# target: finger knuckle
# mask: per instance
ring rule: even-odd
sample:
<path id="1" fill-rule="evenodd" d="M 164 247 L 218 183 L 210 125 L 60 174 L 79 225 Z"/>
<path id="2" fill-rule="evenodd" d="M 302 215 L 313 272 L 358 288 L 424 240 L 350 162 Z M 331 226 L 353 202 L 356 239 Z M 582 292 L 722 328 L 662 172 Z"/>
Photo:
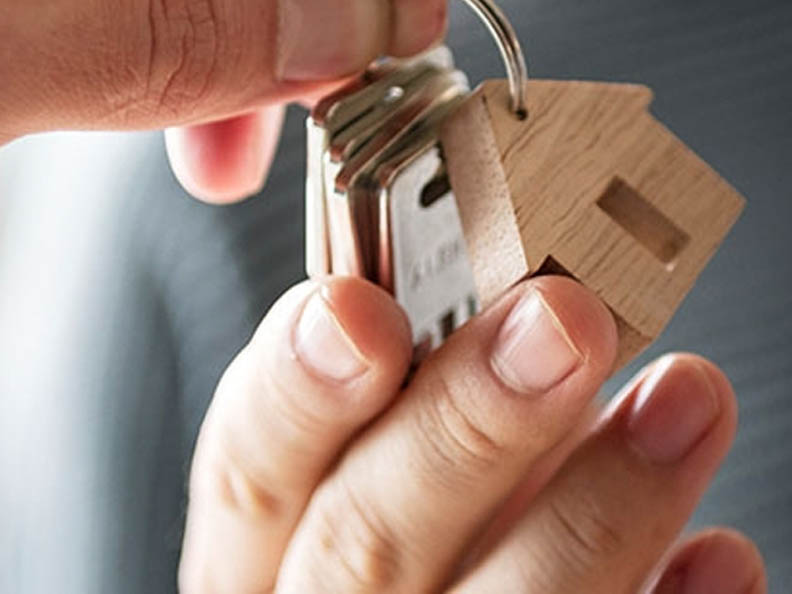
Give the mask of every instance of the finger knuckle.
<path id="1" fill-rule="evenodd" d="M 177 4 L 175 11 L 172 6 L 158 19 L 152 17 L 151 75 L 149 79 L 153 98 L 157 108 L 177 110 L 188 108 L 199 102 L 206 93 L 217 67 L 221 31 L 221 22 L 217 19 L 216 0 L 149 0 L 152 5 L 159 3 Z"/>
<path id="2" fill-rule="evenodd" d="M 563 557 L 568 567 L 583 572 L 599 563 L 604 559 L 615 555 L 624 547 L 624 537 L 620 530 L 613 525 L 603 507 L 598 504 L 594 496 L 586 494 L 580 490 L 571 495 L 560 497 L 550 502 L 549 510 L 551 541 L 555 543 L 558 554 Z"/>
<path id="3" fill-rule="evenodd" d="M 439 477 L 454 472 L 456 482 L 463 475 L 474 481 L 480 479 L 481 473 L 499 462 L 509 452 L 509 447 L 502 435 L 498 435 L 497 424 L 490 422 L 487 414 L 477 414 L 477 407 L 467 402 L 461 403 L 460 388 L 454 385 L 442 370 L 435 369 L 425 378 L 431 397 L 426 399 L 416 415 L 416 421 L 421 442 L 432 457 L 432 469 Z"/>
<path id="4" fill-rule="evenodd" d="M 235 461 L 230 454 L 228 459 L 217 464 L 213 474 L 216 478 L 216 487 L 219 503 L 227 508 L 237 510 L 249 517 L 266 518 L 273 518 L 281 515 L 283 506 L 280 498 L 266 485 L 261 481 L 251 476 L 249 472 L 242 470 L 243 466 L 240 462 Z"/>
<path id="5" fill-rule="evenodd" d="M 259 405 L 261 400 L 247 382 L 251 366 L 247 350 L 243 350 L 225 372 L 222 377 L 206 417 L 202 424 L 190 475 L 190 497 L 207 497 L 224 508 L 236 510 L 257 518 L 278 516 L 283 506 L 283 485 L 279 483 L 278 489 L 274 489 L 266 459 L 260 453 L 257 436 L 269 431 L 266 412 Z"/>
<path id="6" fill-rule="evenodd" d="M 238 434 L 229 427 L 210 422 L 205 424 L 202 429 L 191 472 L 189 487 L 191 500 L 199 501 L 206 499 L 223 509 L 234 510 L 242 513 L 249 517 L 261 520 L 275 518 L 283 513 L 283 499 L 272 489 L 272 485 L 254 471 L 250 456 L 244 453 L 248 448 L 239 443 Z"/>
<path id="7" fill-rule="evenodd" d="M 313 530 L 314 562 L 311 569 L 318 575 L 331 591 L 358 592 L 388 592 L 396 582 L 401 564 L 401 552 L 393 533 L 381 516 L 372 506 L 363 501 L 352 488 L 342 483 L 330 493 L 325 490 L 319 498 L 319 503 L 314 512 Z"/>
<path id="8" fill-rule="evenodd" d="M 121 91 L 112 103 L 115 112 L 127 112 L 130 119 L 140 112 L 162 116 L 187 115 L 209 94 L 219 66 L 221 49 L 224 45 L 225 28 L 219 14 L 216 0 L 149 0 L 139 5 L 139 19 L 146 23 L 143 27 L 139 27 L 134 49 L 125 67 L 118 70 L 119 82 L 112 86 Z"/>

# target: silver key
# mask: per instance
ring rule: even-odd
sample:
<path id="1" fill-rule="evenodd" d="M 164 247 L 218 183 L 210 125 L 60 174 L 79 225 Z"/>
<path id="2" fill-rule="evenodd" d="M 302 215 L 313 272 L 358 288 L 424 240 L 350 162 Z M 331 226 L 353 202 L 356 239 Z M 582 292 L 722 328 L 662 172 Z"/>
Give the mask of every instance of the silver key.
<path id="1" fill-rule="evenodd" d="M 411 146 L 383 161 L 376 174 L 381 188 L 378 198 L 380 218 L 379 223 L 379 283 L 390 290 L 406 311 L 412 325 L 414 343 L 430 350 L 442 343 L 450 333 L 463 324 L 478 311 L 479 305 L 455 199 L 450 188 L 436 134 L 437 122 L 429 122 L 424 134 L 418 135 Z M 442 119 L 456 104 L 451 103 L 435 117 Z"/>
<path id="2" fill-rule="evenodd" d="M 421 57 L 408 61 L 382 63 L 371 69 L 361 78 L 321 101 L 313 111 L 307 122 L 306 228 L 306 266 L 309 276 L 323 276 L 333 272 L 331 259 L 330 236 L 328 227 L 324 169 L 324 157 L 332 138 L 351 127 L 359 139 L 366 136 L 365 125 L 377 126 L 385 110 L 392 108 L 402 98 L 392 94 L 391 89 L 401 89 L 427 68 L 443 70 L 453 67 L 451 53 L 447 48 L 441 47 Z"/>
<path id="3" fill-rule="evenodd" d="M 371 73 L 373 82 L 360 81 L 353 87 L 322 102 L 309 122 L 308 239 L 308 270 L 312 276 L 326 273 L 364 276 L 392 292 L 412 321 L 415 343 L 424 352 L 438 345 L 455 329 L 476 312 L 478 306 L 455 200 L 448 186 L 437 138 L 437 128 L 468 92 L 466 77 L 452 68 L 448 50 L 441 51 L 437 60 L 418 60 L 405 67 L 385 64 Z"/>
<path id="4" fill-rule="evenodd" d="M 362 142 L 349 141 L 350 146 L 333 140 L 325 156 L 324 170 L 326 198 L 330 231 L 330 244 L 333 257 L 333 274 L 355 275 L 373 279 L 375 257 L 372 242 L 376 235 L 374 231 L 377 219 L 370 191 L 371 181 L 369 174 L 384 155 L 393 147 L 410 141 L 415 127 L 451 98 L 460 95 L 464 90 L 458 79 L 448 73 L 430 72 L 418 79 L 415 88 L 408 88 L 408 94 L 387 118 L 383 119 L 375 133 Z"/>

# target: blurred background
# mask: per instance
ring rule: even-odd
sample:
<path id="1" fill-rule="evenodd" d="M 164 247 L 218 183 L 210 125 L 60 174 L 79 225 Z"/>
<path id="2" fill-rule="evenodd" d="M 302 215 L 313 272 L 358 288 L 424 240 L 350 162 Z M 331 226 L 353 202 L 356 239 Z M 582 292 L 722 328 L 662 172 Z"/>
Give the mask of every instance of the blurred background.
<path id="1" fill-rule="evenodd" d="M 304 110 L 291 109 L 270 181 L 261 196 L 239 206 L 219 208 L 199 204 L 183 194 L 169 171 L 160 134 L 54 134 L 21 140 L 0 152 L 0 593 L 125 594 L 174 592 L 189 459 L 198 426 L 219 376 L 275 298 L 303 276 Z M 656 90 L 653 112 L 748 198 L 747 211 L 663 337 L 644 357 L 607 387 L 610 394 L 639 365 L 663 351 L 680 349 L 701 352 L 725 368 L 737 388 L 742 409 L 736 446 L 695 516 L 694 525 L 730 524 L 753 536 L 767 560 L 772 593 L 792 593 L 792 232 L 792 4 L 787 0 L 500 0 L 522 37 L 534 77 L 642 82 Z M 499 57 L 483 26 L 458 2 L 453 2 L 450 44 L 473 81 L 503 74 Z"/>

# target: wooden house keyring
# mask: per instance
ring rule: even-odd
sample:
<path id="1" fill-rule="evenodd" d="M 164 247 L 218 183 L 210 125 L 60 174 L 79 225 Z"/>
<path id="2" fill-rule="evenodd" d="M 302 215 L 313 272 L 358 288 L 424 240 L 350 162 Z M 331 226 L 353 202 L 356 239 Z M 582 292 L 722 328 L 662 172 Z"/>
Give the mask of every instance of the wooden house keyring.
<path id="1" fill-rule="evenodd" d="M 485 81 L 444 124 L 441 139 L 451 184 L 456 196 L 476 285 L 484 307 L 523 278 L 550 273 L 568 275 L 590 288 L 609 306 L 617 321 L 620 339 L 617 369 L 630 361 L 661 333 L 743 209 L 744 200 L 728 183 L 648 112 L 653 93 L 641 85 L 566 81 L 534 80 L 526 83 L 526 68 L 519 45 L 507 21 L 488 2 L 476 2 L 500 18 L 495 30 L 509 67 L 510 81 Z"/>

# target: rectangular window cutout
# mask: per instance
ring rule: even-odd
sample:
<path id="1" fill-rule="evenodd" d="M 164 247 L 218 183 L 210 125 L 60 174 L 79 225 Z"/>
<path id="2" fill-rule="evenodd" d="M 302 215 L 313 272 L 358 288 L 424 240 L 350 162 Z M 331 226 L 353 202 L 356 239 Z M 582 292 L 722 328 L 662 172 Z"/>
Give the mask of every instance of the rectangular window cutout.
<path id="1" fill-rule="evenodd" d="M 597 202 L 598 206 L 620 226 L 646 248 L 670 270 L 672 270 L 679 255 L 690 241 L 690 237 L 636 191 L 620 178 L 616 177 L 611 183 L 605 193 Z"/>

